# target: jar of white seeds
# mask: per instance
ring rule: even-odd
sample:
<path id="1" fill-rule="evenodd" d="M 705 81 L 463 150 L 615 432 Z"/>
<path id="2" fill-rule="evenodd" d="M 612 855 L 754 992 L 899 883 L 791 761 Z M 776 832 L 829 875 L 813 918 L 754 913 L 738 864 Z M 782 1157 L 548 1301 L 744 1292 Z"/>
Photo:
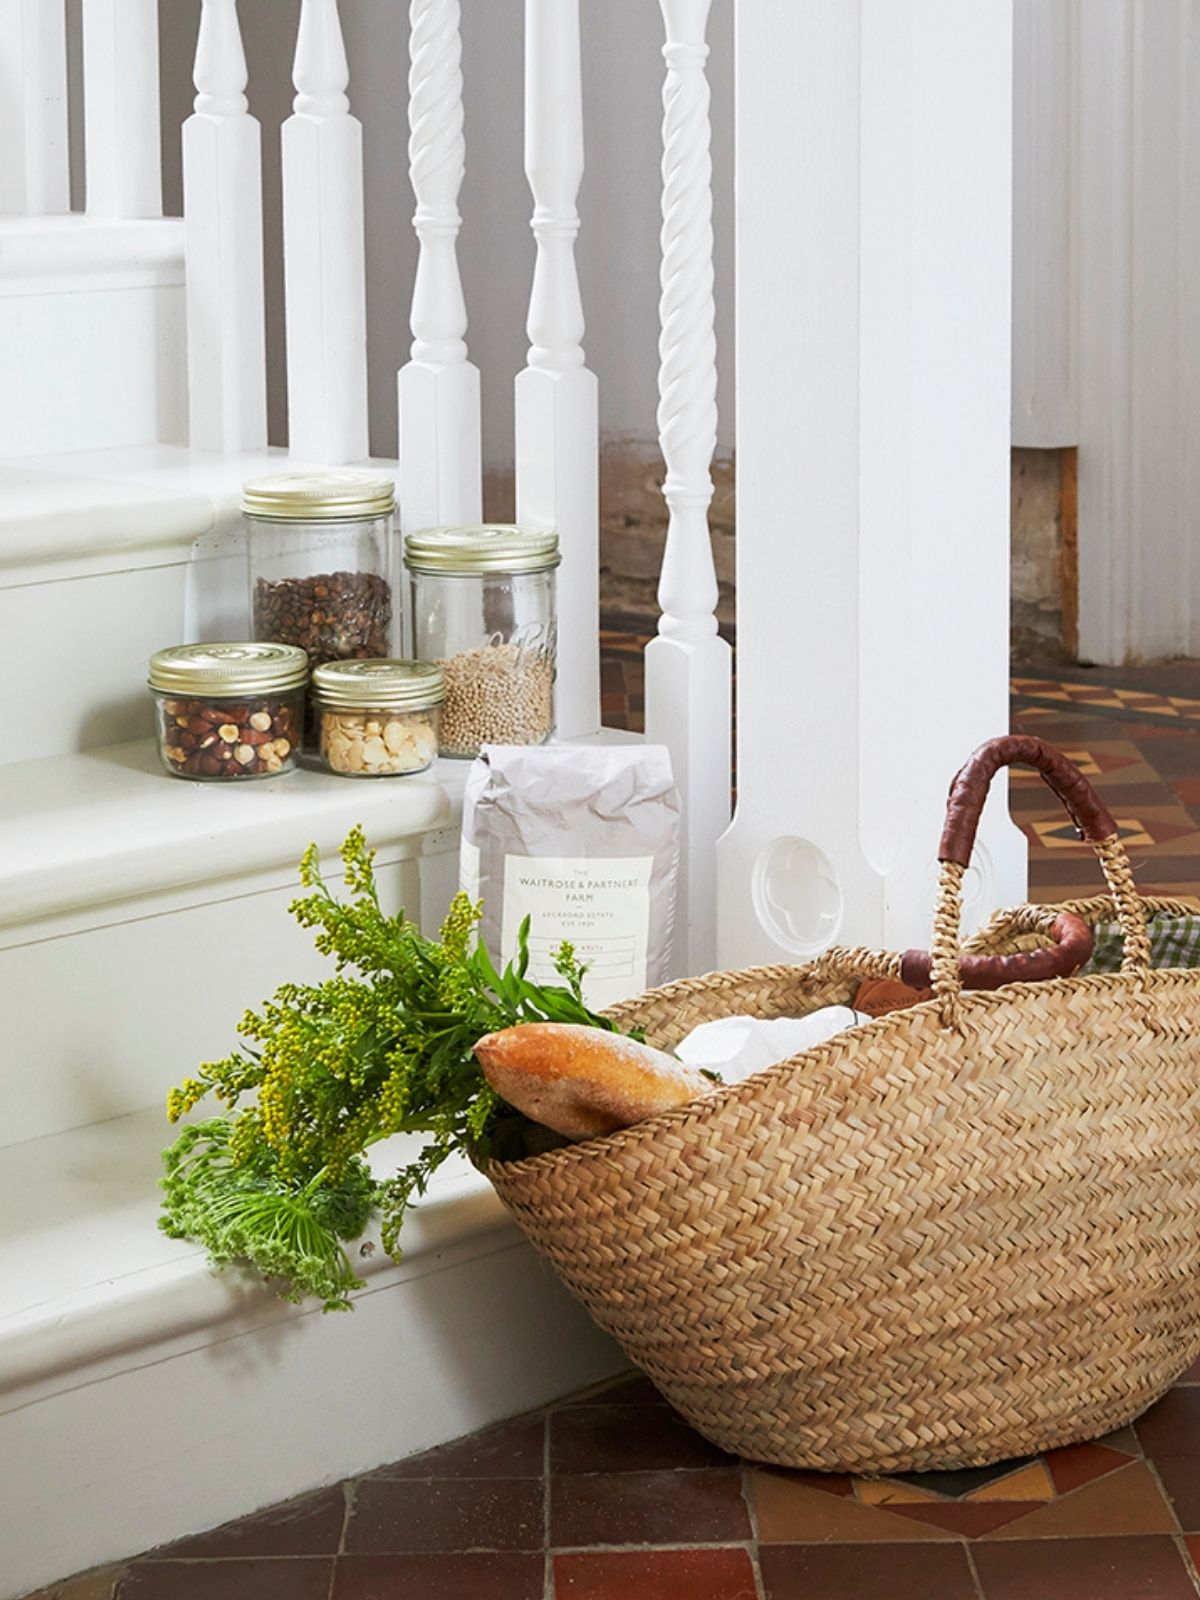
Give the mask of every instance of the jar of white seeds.
<path id="1" fill-rule="evenodd" d="M 405 563 L 409 573 L 414 654 L 440 665 L 446 686 L 441 728 L 441 754 L 472 759 L 485 744 L 543 744 L 553 733 L 557 635 L 555 572 L 560 562 L 557 534 L 502 524 L 483 524 L 457 527 L 438 527 L 411 534 L 405 539 Z"/>
<path id="2" fill-rule="evenodd" d="M 428 662 L 387 659 L 332 661 L 313 669 L 312 699 L 318 731 L 320 757 L 328 771 L 344 776 L 369 777 L 410 774 L 427 769 L 438 754 L 440 714 L 445 694 L 441 669 Z"/>

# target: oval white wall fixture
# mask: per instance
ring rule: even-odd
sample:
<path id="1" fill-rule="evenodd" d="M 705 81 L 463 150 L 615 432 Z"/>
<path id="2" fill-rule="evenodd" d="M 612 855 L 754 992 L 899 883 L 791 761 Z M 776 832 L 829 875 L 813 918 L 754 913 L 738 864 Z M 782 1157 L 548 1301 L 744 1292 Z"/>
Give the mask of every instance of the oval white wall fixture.
<path id="1" fill-rule="evenodd" d="M 785 950 L 811 958 L 834 942 L 842 921 L 843 897 L 837 874 L 824 852 L 810 841 L 792 835 L 775 839 L 760 852 L 753 869 L 751 888 L 753 903 L 760 924 L 772 939 Z"/>

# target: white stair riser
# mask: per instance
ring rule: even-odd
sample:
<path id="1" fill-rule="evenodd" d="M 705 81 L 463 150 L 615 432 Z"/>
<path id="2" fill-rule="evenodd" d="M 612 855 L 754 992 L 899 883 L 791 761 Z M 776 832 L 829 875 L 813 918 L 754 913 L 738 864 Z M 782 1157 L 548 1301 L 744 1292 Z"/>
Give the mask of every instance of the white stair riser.
<path id="1" fill-rule="evenodd" d="M 0 1148 L 165 1103 L 166 1092 L 203 1061 L 222 1057 L 237 1043 L 236 1026 L 246 1009 L 268 997 L 281 981 L 318 981 L 334 970 L 313 948 L 311 933 L 297 927 L 285 910 L 299 890 L 291 870 L 245 881 L 223 878 L 216 884 L 134 903 L 0 931 L 0 994 L 5 995 L 5 1048 L 0 1054 L 0 1094 L 9 1108 L 0 1131 Z M 419 913 L 420 885 L 418 864 L 395 847 L 381 852 L 380 882 L 387 902 Z M 164 1145 L 171 1137 L 164 1113 Z"/>
<path id="2" fill-rule="evenodd" d="M 17 572 L 0 572 L 0 636 L 6 640 L 10 704 L 31 708 L 0 746 L 0 766 L 48 756 L 69 754 L 149 736 L 154 727 L 153 702 L 146 683 L 148 657 L 158 649 L 194 639 L 244 637 L 248 625 L 244 556 L 196 558 L 176 545 L 166 550 L 142 550 L 124 558 L 115 553 L 87 565 L 108 570 L 77 570 L 83 563 L 62 563 L 72 575 L 57 575 L 51 561 Z M 31 576 L 33 581 L 4 582 Z"/>
<path id="3" fill-rule="evenodd" d="M 58 1392 L 8 1395 L 0 1421 L 0 1460 L 21 1464 L 5 1484 L 5 1556 L 0 1573 L 0 1600 L 8 1600 L 74 1572 L 124 1557 L 472 1431 L 490 1421 L 537 1406 L 619 1370 L 624 1361 L 522 1240 L 505 1228 L 432 1257 L 424 1274 L 361 1296 L 351 1316 L 310 1312 L 260 1330 L 238 1331 L 232 1323 L 219 1343 L 206 1333 L 143 1349 L 119 1371 L 79 1369 Z"/>
<path id="4" fill-rule="evenodd" d="M 122 274 L 107 284 L 102 276 L 82 290 L 73 278 L 53 287 L 35 279 L 23 284 L 0 283 L 0 455 L 10 459 L 46 452 L 184 441 L 187 429 L 185 303 L 181 268 L 176 282 L 128 283 Z"/>

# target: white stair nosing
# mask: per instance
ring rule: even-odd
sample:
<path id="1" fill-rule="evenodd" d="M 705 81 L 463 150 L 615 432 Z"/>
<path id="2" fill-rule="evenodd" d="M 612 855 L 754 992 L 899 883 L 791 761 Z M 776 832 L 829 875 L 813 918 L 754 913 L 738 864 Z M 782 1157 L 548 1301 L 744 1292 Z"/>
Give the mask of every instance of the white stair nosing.
<path id="1" fill-rule="evenodd" d="M 374 845 L 412 840 L 414 854 L 421 838 L 452 823 L 467 764 L 440 760 L 429 773 L 357 782 L 305 768 L 276 778 L 240 783 L 192 783 L 163 772 L 153 739 L 7 766 L 0 781 L 0 928 L 22 927 L 32 922 L 125 903 L 194 885 L 245 882 L 248 888 L 273 869 L 292 871 L 309 842 L 328 852 L 336 849 L 352 823 L 361 822 Z"/>

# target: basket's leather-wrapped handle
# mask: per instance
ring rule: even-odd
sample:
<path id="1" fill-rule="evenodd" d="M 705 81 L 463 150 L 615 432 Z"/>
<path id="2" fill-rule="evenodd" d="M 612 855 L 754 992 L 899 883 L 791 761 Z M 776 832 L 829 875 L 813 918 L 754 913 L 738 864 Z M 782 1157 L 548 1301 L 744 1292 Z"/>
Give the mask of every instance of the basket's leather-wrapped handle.
<path id="1" fill-rule="evenodd" d="M 957 997 L 963 988 L 996 988 L 1007 983 L 1071 975 L 1091 956 L 1091 929 L 1066 913 L 1051 928 L 1056 944 L 1047 949 L 994 957 L 960 956 L 961 880 L 970 859 L 991 780 L 1002 766 L 1023 765 L 1036 770 L 1064 805 L 1083 838 L 1092 845 L 1105 874 L 1125 940 L 1122 971 L 1142 972 L 1149 966 L 1149 940 L 1144 913 L 1114 819 L 1080 770 L 1056 749 L 1033 736 L 1008 735 L 985 743 L 976 750 L 952 782 L 939 852 L 941 882 L 931 952 L 907 951 L 902 963 L 905 981 L 921 987 L 930 982 L 941 1000 L 944 1018 L 950 1023 L 957 1013 Z"/>
<path id="2" fill-rule="evenodd" d="M 981 813 L 993 778 L 1002 766 L 1021 765 L 1035 769 L 1068 810 L 1082 838 L 1096 845 L 1117 835 L 1118 827 L 1108 810 L 1080 770 L 1058 750 L 1033 736 L 1010 735 L 991 740 L 978 748 L 959 771 L 951 786 L 938 858 L 942 862 L 954 862 L 965 868 L 970 863 Z"/>
<path id="3" fill-rule="evenodd" d="M 1002 956 L 968 954 L 960 957 L 959 971 L 962 987 L 971 990 L 991 990 L 1013 982 L 1041 981 L 1073 974 L 1090 959 L 1094 949 L 1094 935 L 1088 924 L 1072 913 L 1063 912 L 1050 925 L 1054 945 Z M 909 949 L 902 958 L 901 981 L 914 989 L 928 989 L 932 976 L 932 958 L 929 951 Z"/>

